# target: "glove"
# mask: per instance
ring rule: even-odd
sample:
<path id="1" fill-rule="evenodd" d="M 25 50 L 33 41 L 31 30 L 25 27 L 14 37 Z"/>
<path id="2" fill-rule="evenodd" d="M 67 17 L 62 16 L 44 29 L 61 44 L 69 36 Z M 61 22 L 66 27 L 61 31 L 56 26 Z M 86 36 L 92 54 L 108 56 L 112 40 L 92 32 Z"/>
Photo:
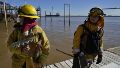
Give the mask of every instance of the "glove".
<path id="1" fill-rule="evenodd" d="M 73 54 L 77 54 L 81 51 L 80 50 L 79 48 L 73 48 Z"/>
<path id="2" fill-rule="evenodd" d="M 102 54 L 98 55 L 97 61 L 96 64 L 97 64 L 101 63 L 102 59 Z"/>
<path id="3" fill-rule="evenodd" d="M 84 52 L 80 52 L 79 55 L 81 56 L 85 56 Z"/>
<path id="4" fill-rule="evenodd" d="M 79 56 L 81 67 L 81 68 L 85 68 L 86 65 L 87 67 L 87 62 L 84 52 L 80 52 Z"/>
<path id="5" fill-rule="evenodd" d="M 26 47 L 21 48 L 21 51 L 22 55 L 27 56 L 31 56 L 31 55 L 30 51 L 29 53 L 30 49 L 29 45 L 24 46 Z"/>
<path id="6" fill-rule="evenodd" d="M 36 58 L 32 58 L 35 60 L 32 60 L 36 63 L 39 63 L 44 64 L 44 63 L 46 60 L 47 59 L 47 55 L 43 54 L 40 55 Z"/>

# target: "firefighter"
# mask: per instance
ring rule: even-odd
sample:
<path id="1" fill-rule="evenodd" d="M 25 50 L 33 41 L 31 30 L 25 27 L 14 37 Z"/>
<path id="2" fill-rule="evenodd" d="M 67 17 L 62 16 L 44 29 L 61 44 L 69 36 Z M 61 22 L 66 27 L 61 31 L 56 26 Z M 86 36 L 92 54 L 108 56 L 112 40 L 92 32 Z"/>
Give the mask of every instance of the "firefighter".
<path id="1" fill-rule="evenodd" d="M 74 56 L 73 61 L 73 68 L 88 68 L 91 66 L 87 64 L 89 63 L 87 62 L 91 61 L 90 64 L 94 61 L 95 57 L 98 56 L 97 61 L 96 63 L 99 64 L 102 60 L 102 51 L 103 47 L 102 40 L 103 33 L 104 21 L 104 15 L 103 11 L 99 8 L 97 7 L 93 7 L 95 8 L 90 9 L 87 20 L 85 20 L 84 24 L 78 26 L 77 29 L 74 34 L 73 45 L 73 52 Z"/>
<path id="2" fill-rule="evenodd" d="M 49 41 L 45 33 L 41 27 L 40 27 L 36 21 L 36 19 L 40 18 L 37 14 L 37 12 L 35 8 L 34 6 L 33 8 L 33 6 L 29 4 L 26 4 L 22 6 L 18 9 L 18 17 L 20 18 L 20 22 L 14 25 L 15 28 L 14 29 L 10 35 L 7 42 L 7 45 L 10 50 L 12 54 L 12 68 L 42 68 L 44 63 L 45 63 L 45 59 L 46 60 L 48 55 L 49 55 L 50 46 Z"/>

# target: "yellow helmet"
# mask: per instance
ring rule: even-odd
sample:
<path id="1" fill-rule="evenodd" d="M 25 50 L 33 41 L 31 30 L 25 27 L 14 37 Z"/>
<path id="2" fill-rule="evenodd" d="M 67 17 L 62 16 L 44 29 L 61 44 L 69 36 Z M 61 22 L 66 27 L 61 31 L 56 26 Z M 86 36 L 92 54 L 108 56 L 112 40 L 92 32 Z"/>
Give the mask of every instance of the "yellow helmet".
<path id="1" fill-rule="evenodd" d="M 103 17 L 104 13 L 105 12 L 101 11 L 103 10 L 97 7 L 95 7 L 91 9 L 90 9 L 89 13 L 90 11 L 89 15 L 92 16 L 90 15 L 94 16 L 98 16 L 102 15 Z"/>
<path id="2" fill-rule="evenodd" d="M 36 7 L 31 6 L 33 5 L 28 4 L 21 6 L 18 10 L 18 16 L 24 17 L 35 18 L 40 18 L 37 14 L 37 12 L 35 8 Z"/>

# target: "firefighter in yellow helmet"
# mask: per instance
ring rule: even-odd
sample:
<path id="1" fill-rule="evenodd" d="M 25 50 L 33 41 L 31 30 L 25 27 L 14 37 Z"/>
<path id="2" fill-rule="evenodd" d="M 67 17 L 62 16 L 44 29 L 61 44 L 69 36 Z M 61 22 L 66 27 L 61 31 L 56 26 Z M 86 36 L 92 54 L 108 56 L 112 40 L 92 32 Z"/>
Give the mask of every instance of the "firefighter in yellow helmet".
<path id="1" fill-rule="evenodd" d="M 94 60 L 96 56 L 98 56 L 96 64 L 99 64 L 102 60 L 102 51 L 103 47 L 102 40 L 103 33 L 104 21 L 104 15 L 103 11 L 99 8 L 97 7 L 95 7 L 91 9 L 88 16 L 87 20 L 85 20 L 84 24 L 79 25 L 77 28 L 77 29 L 74 34 L 73 45 L 73 52 L 74 56 L 73 61 L 73 68 L 89 68 L 92 63 Z"/>
<path id="2" fill-rule="evenodd" d="M 41 27 L 40 27 L 36 21 L 37 18 L 39 18 L 39 16 L 37 16 L 37 12 L 35 8 L 31 5 L 27 4 L 22 6 L 18 9 L 18 15 L 20 19 L 20 22 L 14 25 L 15 28 L 11 34 L 10 35 L 7 42 L 7 46 L 8 46 L 13 55 L 12 56 L 12 68 L 42 68 L 44 63 L 46 59 L 49 54 L 50 46 L 48 39 L 45 33 Z"/>

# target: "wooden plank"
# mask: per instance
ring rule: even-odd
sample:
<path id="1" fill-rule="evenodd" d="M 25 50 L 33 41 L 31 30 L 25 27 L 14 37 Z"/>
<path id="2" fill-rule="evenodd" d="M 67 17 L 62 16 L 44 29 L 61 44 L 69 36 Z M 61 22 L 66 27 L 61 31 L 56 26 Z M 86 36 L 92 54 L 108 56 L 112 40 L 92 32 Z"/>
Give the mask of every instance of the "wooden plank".
<path id="1" fill-rule="evenodd" d="M 64 68 L 70 68 L 64 61 L 59 63 L 63 64 L 61 65 L 64 66 Z"/>
<path id="2" fill-rule="evenodd" d="M 108 51 L 104 51 L 103 54 L 103 59 L 101 63 L 100 64 L 96 64 L 96 59 L 95 61 L 91 66 L 91 68 L 96 68 L 105 67 L 106 65 L 108 66 L 111 64 L 109 63 L 114 63 L 114 65 L 118 66 L 116 65 L 120 66 L 120 56 L 117 55 L 109 52 Z M 70 60 L 67 60 L 57 63 L 44 67 L 45 68 L 72 68 L 73 63 L 73 59 L 68 59 Z M 96 58 L 97 60 L 97 57 Z"/>
<path id="3" fill-rule="evenodd" d="M 66 60 L 65 63 L 71 68 L 72 68 L 72 64 L 73 65 L 69 60 Z"/>
<path id="4" fill-rule="evenodd" d="M 46 66 L 46 68 L 50 68 L 50 66 Z"/>
<path id="5" fill-rule="evenodd" d="M 99 68 L 120 68 L 120 66 L 114 63 L 110 63 L 101 67 Z"/>
<path id="6" fill-rule="evenodd" d="M 103 56 L 108 56 L 106 58 L 111 62 L 113 62 L 120 65 L 120 56 L 116 55 L 112 53 L 108 52 L 105 51 Z"/>
<path id="7" fill-rule="evenodd" d="M 91 66 L 91 68 L 99 68 L 97 64 L 96 66 L 96 63 L 93 63 Z"/>
<path id="8" fill-rule="evenodd" d="M 63 66 L 59 63 L 55 63 L 55 66 L 58 68 L 63 68 Z"/>
<path id="9" fill-rule="evenodd" d="M 73 63 L 73 59 L 70 59 L 70 62 Z"/>
<path id="10" fill-rule="evenodd" d="M 46 68 L 48 66 L 46 65 L 42 68 Z"/>
<path id="11" fill-rule="evenodd" d="M 46 68 L 46 66 L 42 67 L 45 68 Z"/>
<path id="12" fill-rule="evenodd" d="M 120 63 L 120 59 L 119 58 L 120 56 L 118 56 L 114 54 L 107 51 L 104 51 L 103 54 L 103 59 L 101 63 L 99 64 L 95 64 L 96 62 L 95 60 L 94 65 L 93 63 L 91 67 L 94 68 L 98 68 L 103 67 L 111 63 L 114 63 L 119 65 Z"/>
<path id="13" fill-rule="evenodd" d="M 52 64 L 53 65 L 49 65 L 50 67 L 51 68 L 58 68 L 56 67 Z"/>

